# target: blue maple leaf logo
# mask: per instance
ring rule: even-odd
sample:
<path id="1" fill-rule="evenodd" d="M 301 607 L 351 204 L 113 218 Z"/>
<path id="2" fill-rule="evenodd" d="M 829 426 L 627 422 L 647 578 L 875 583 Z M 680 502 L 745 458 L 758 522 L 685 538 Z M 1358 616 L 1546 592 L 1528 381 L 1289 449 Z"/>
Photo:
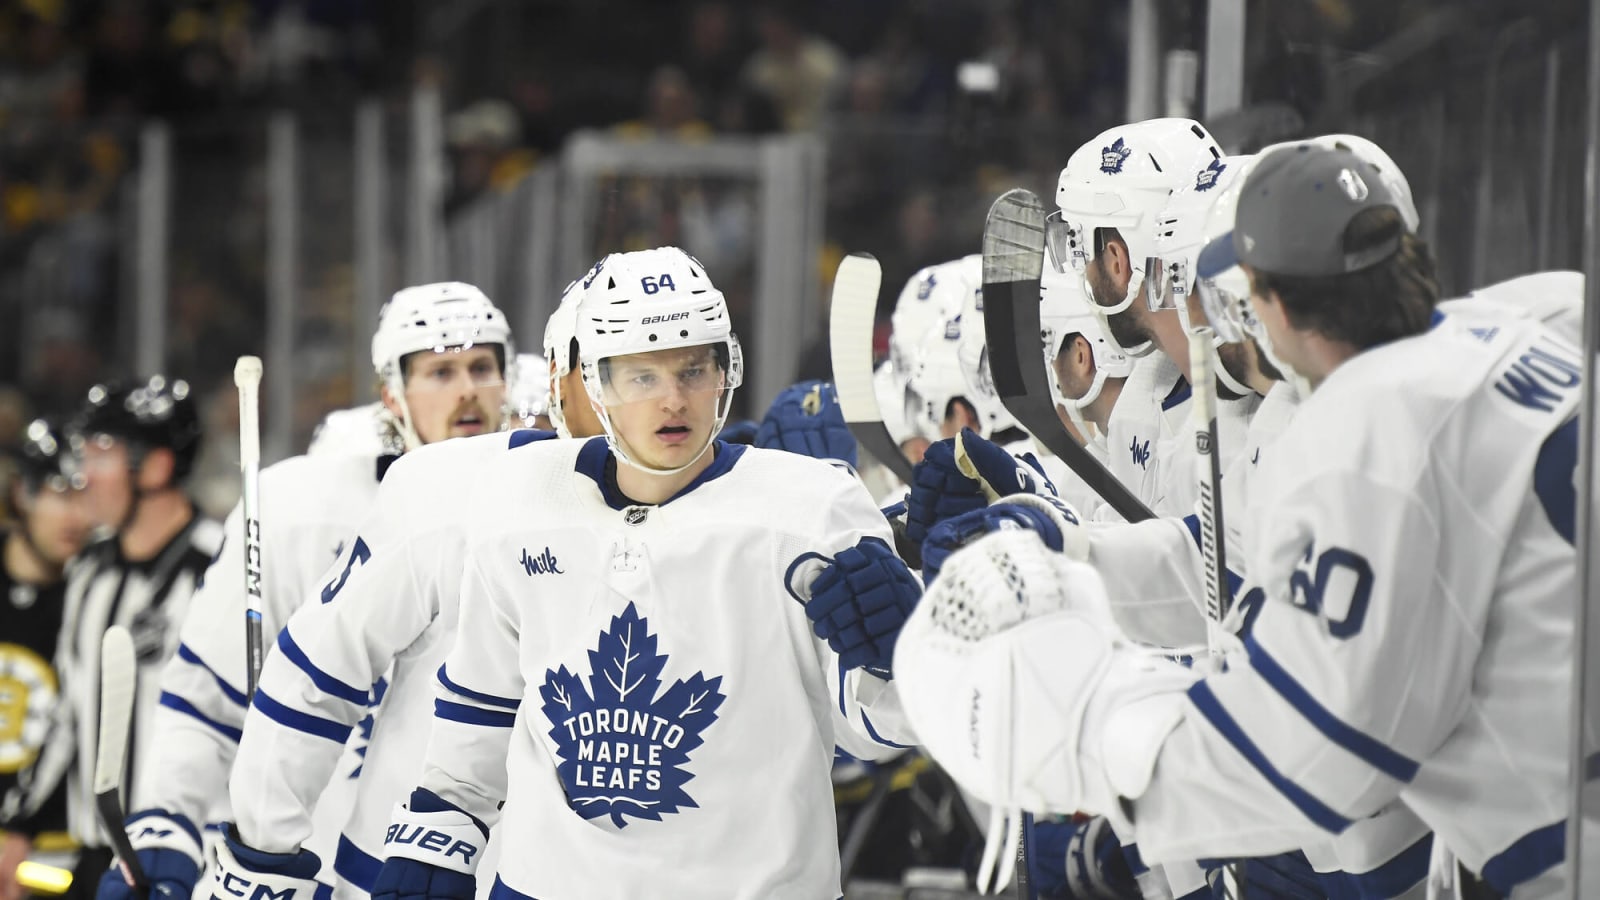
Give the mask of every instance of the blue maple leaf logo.
<path id="1" fill-rule="evenodd" d="M 1123 138 L 1118 137 L 1111 145 L 1102 149 L 1102 164 L 1100 169 L 1103 173 L 1110 174 L 1120 173 L 1126 160 L 1132 154 L 1132 149 L 1126 146 Z"/>
<path id="2" fill-rule="evenodd" d="M 1213 159 L 1209 165 L 1198 172 L 1195 185 L 1196 191 L 1203 192 L 1215 187 L 1218 179 L 1227 166 L 1219 159 Z"/>
<path id="3" fill-rule="evenodd" d="M 707 678 L 700 672 L 676 681 L 662 694 L 660 675 L 668 657 L 657 653 L 657 637 L 649 632 L 648 624 L 631 602 L 599 638 L 596 649 L 588 651 L 590 673 L 587 683 L 564 666 L 548 671 L 540 692 L 543 713 L 552 726 L 547 733 L 557 746 L 558 772 L 572 809 L 587 820 L 609 815 L 618 829 L 626 826 L 625 816 L 659 821 L 663 815 L 698 805 L 683 788 L 694 776 L 684 769 L 692 752 L 704 742 L 702 731 L 717 719 L 716 712 L 726 697 L 720 692 L 721 677 Z"/>

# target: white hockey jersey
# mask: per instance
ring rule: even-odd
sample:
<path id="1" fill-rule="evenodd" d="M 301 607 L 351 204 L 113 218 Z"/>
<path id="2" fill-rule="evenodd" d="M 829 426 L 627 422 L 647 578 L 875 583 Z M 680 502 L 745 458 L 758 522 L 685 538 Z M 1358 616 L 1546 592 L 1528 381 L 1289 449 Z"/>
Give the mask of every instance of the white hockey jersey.
<path id="1" fill-rule="evenodd" d="M 912 742 L 892 684 L 841 666 L 827 644 L 817 638 L 790 581 L 806 584 L 832 555 L 869 537 L 889 541 L 887 524 L 860 483 L 832 466 L 793 454 L 721 444 L 710 468 L 674 498 L 658 506 L 631 505 L 604 473 L 612 458 L 603 438 L 582 443 L 549 443 L 484 467 L 484 490 L 467 542 L 459 635 L 443 669 L 422 786 L 497 827 L 495 839 L 519 852 L 502 854 L 498 872 L 479 871 L 498 897 L 813 898 L 839 896 L 839 859 L 829 772 L 835 745 L 860 759 L 885 756 Z M 515 511 L 560 509 L 561 519 Z"/>
<path id="2" fill-rule="evenodd" d="M 1135 802 L 1138 842 L 1146 860 L 1274 852 L 1343 831 L 1398 797 L 1467 865 L 1498 891 L 1516 898 L 1549 896 L 1560 885 L 1565 821 L 1575 564 L 1573 480 L 1581 367 L 1576 348 L 1531 319 L 1488 324 L 1447 316 L 1431 332 L 1365 352 L 1342 365 L 1309 398 L 1259 467 L 1245 534 L 1248 572 L 1267 596 L 1238 662 L 1191 687 L 1184 719 L 1164 742 L 1151 785 Z"/>
<path id="3" fill-rule="evenodd" d="M 212 563 L 183 620 L 177 652 L 161 673 L 160 708 L 154 713 L 161 744 L 146 762 L 151 771 L 146 804 L 183 814 L 199 825 L 229 818 L 224 797 L 245 717 L 247 680 L 244 618 L 246 606 L 243 516 L 237 505 L 225 522 L 223 550 Z M 353 538 L 354 527 L 371 504 L 383 472 L 394 457 L 334 455 L 292 457 L 260 471 L 262 594 L 262 631 L 269 656 L 282 649 L 275 637 L 296 609 L 318 592 L 321 576 Z M 353 775 L 360 759 L 353 752 L 317 806 L 326 817 L 308 847 L 322 854 L 329 852 L 353 800 Z"/>
<path id="4" fill-rule="evenodd" d="M 462 517 L 466 496 L 480 467 L 551 433 L 526 430 L 441 441 L 409 452 L 390 466 L 374 499 L 365 506 L 353 538 L 283 630 L 278 642 L 291 651 L 267 657 L 255 701 L 246 717 L 229 791 L 236 823 L 246 844 L 270 852 L 290 852 L 305 844 L 312 832 L 323 786 L 344 767 L 340 757 L 354 726 L 363 718 L 370 689 L 392 668 L 389 686 L 366 748 L 355 799 L 332 855 L 336 896 L 356 896 L 369 890 L 382 861 L 384 833 L 394 804 L 404 799 L 418 779 L 431 718 L 433 676 L 453 641 L 464 536 Z"/>

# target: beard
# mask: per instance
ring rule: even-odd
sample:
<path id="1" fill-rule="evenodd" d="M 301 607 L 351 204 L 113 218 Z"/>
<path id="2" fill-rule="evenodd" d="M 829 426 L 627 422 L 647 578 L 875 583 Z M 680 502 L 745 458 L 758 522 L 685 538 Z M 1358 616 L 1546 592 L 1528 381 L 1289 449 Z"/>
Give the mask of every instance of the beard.
<path id="1" fill-rule="evenodd" d="M 1250 384 L 1250 374 L 1252 370 L 1252 352 L 1258 361 L 1265 362 L 1254 348 L 1245 342 L 1220 343 L 1216 348 L 1217 355 L 1221 365 L 1228 375 L 1238 383 L 1246 385 Z"/>
<path id="2" fill-rule="evenodd" d="M 1122 312 L 1103 317 L 1113 340 L 1126 350 L 1154 340 L 1149 330 L 1137 317 L 1132 306 Z M 1124 300 L 1123 292 L 1119 292 L 1104 269 L 1101 261 L 1097 259 L 1086 268 L 1086 277 L 1091 293 L 1091 300 L 1100 307 L 1111 307 L 1120 304 Z"/>

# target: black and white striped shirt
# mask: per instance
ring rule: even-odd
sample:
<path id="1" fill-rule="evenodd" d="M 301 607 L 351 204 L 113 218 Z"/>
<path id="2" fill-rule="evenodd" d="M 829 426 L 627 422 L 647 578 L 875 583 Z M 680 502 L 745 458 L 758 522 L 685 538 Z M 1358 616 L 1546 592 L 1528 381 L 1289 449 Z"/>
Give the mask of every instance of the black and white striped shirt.
<path id="1" fill-rule="evenodd" d="M 128 627 L 133 636 L 138 662 L 138 688 L 128 754 L 129 779 L 124 782 L 124 808 L 137 810 L 146 804 L 141 799 L 142 762 L 154 739 L 148 727 L 159 699 L 161 670 L 177 648 L 180 627 L 196 587 L 223 540 L 221 524 L 197 516 L 149 561 L 127 561 L 115 537 L 89 546 L 68 566 L 64 623 L 56 654 L 56 666 L 61 675 L 64 700 L 47 748 L 40 759 L 34 783 L 46 791 L 65 778 L 67 785 L 69 831 L 83 846 L 106 846 L 95 814 L 93 782 L 100 690 L 100 645 L 103 634 L 113 623 Z"/>

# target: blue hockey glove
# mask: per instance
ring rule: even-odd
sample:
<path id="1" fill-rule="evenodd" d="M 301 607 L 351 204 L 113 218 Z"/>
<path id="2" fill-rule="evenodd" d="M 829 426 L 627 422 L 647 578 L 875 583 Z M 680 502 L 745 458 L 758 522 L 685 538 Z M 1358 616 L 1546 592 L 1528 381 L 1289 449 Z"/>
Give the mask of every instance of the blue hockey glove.
<path id="1" fill-rule="evenodd" d="M 954 440 L 953 448 L 956 465 L 963 474 L 979 483 L 985 495 L 991 502 L 1005 496 L 1020 493 L 1057 496 L 1058 492 L 1043 471 L 1042 465 L 1032 453 L 1014 455 L 999 445 L 979 436 L 969 428 L 965 428 Z"/>
<path id="2" fill-rule="evenodd" d="M 854 469 L 858 463 L 856 442 L 845 421 L 833 384 L 821 381 L 804 381 L 791 386 L 780 393 L 766 412 L 754 440 L 755 447 L 783 450 L 819 459 L 845 462 Z"/>
<path id="3" fill-rule="evenodd" d="M 126 820 L 125 826 L 139 863 L 149 883 L 151 900 L 189 900 L 199 877 L 203 851 L 199 831 L 187 817 L 160 809 L 150 809 L 131 816 Z M 114 866 L 103 874 L 96 891 L 96 900 L 133 900 L 136 891 L 126 879 L 121 866 Z"/>
<path id="4" fill-rule="evenodd" d="M 1224 898 L 1223 865 L 1232 866 L 1242 895 L 1263 900 L 1307 900 L 1340 895 L 1349 890 L 1348 886 L 1341 884 L 1331 884 L 1324 888 L 1321 878 L 1301 851 L 1293 851 L 1272 856 L 1223 861 L 1207 860 L 1201 862 L 1207 869 L 1207 878 L 1215 898 Z"/>
<path id="5" fill-rule="evenodd" d="M 1140 900 L 1142 893 L 1122 851 L 1122 846 L 1105 818 L 1096 816 L 1079 823 L 1067 821 L 1033 821 L 1029 827 L 1029 881 L 1042 898 L 1067 898 L 1071 900 Z"/>
<path id="6" fill-rule="evenodd" d="M 937 525 L 922 545 L 923 579 L 925 586 L 932 586 L 950 554 L 988 533 L 1008 529 L 1035 530 L 1048 548 L 1079 560 L 1087 557 L 1087 538 L 1083 533 L 1076 513 L 1065 503 L 1050 497 L 1026 494 L 1005 497 L 1001 502 L 962 515 Z"/>
<path id="7" fill-rule="evenodd" d="M 412 792 L 409 804 L 397 806 L 385 840 L 387 857 L 374 883 L 371 896 L 375 900 L 473 900 L 476 892 L 475 871 L 488 837 L 488 830 L 484 823 L 430 791 L 419 788 Z"/>
<path id="8" fill-rule="evenodd" d="M 727 423 L 718 435 L 717 439 L 732 444 L 742 444 L 749 445 L 754 443 L 759 432 L 759 427 L 757 423 L 750 420 L 738 420 Z"/>
<path id="9" fill-rule="evenodd" d="M 315 878 L 321 867 L 321 860 L 313 853 L 303 849 L 293 853 L 268 853 L 250 847 L 242 842 L 233 823 L 223 827 L 224 842 L 217 848 L 217 863 L 212 886 L 212 900 L 232 900 L 236 898 L 271 897 L 277 900 L 313 900 L 318 888 Z"/>
<path id="10" fill-rule="evenodd" d="M 905 563 L 881 540 L 869 537 L 841 552 L 812 582 L 806 609 L 816 635 L 829 643 L 846 669 L 863 668 L 887 678 L 895 642 L 923 589 Z"/>
<path id="11" fill-rule="evenodd" d="M 957 465 L 953 438 L 930 444 L 921 460 L 914 467 L 907 497 L 906 537 L 919 545 L 923 544 L 934 527 L 942 522 L 986 506 L 989 502 L 979 482 L 962 473 Z"/>

